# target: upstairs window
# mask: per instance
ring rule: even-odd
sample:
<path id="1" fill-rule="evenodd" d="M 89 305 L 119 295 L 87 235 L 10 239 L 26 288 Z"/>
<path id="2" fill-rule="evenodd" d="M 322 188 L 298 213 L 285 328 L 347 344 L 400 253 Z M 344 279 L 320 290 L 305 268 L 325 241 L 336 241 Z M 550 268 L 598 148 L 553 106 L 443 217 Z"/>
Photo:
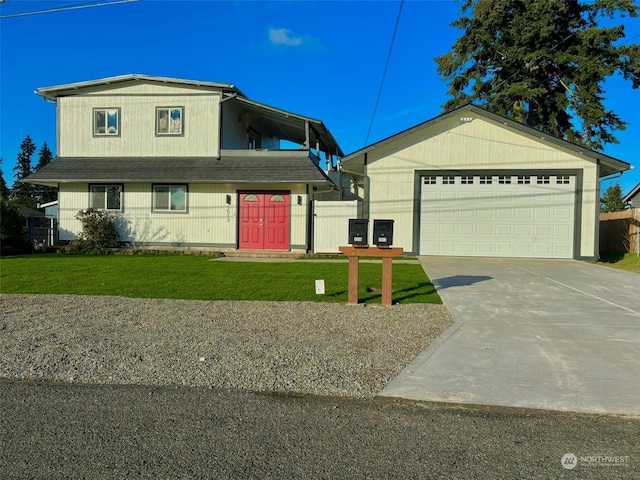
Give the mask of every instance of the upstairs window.
<path id="1" fill-rule="evenodd" d="M 118 211 L 122 211 L 122 203 L 123 185 L 90 185 L 90 207 L 94 209 L 103 210 Z"/>
<path id="2" fill-rule="evenodd" d="M 153 190 L 153 210 L 161 212 L 187 212 L 187 185 L 154 185 Z"/>
<path id="3" fill-rule="evenodd" d="M 94 136 L 120 136 L 120 108 L 93 108 L 93 119 L 94 117 L 93 130 Z"/>
<path id="4" fill-rule="evenodd" d="M 156 110 L 156 135 L 176 135 L 178 136 L 183 135 L 183 121 L 184 107 L 158 107 Z"/>

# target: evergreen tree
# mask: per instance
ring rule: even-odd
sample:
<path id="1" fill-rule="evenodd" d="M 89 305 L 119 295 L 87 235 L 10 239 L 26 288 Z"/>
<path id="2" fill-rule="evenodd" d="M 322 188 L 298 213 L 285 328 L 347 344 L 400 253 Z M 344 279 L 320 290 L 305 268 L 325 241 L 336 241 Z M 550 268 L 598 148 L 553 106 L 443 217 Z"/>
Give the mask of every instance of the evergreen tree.
<path id="1" fill-rule="evenodd" d="M 0 158 L 0 199 L 6 200 L 9 199 L 9 198 L 11 191 L 6 183 L 2 170 L 1 171 L 2 158 Z"/>
<path id="2" fill-rule="evenodd" d="M 624 197 L 621 186 L 617 183 L 610 185 L 605 191 L 600 200 L 600 209 L 601 213 L 616 212 L 625 210 L 628 208 L 626 204 L 623 200 Z"/>
<path id="3" fill-rule="evenodd" d="M 472 102 L 495 113 L 528 125 L 541 131 L 589 148 L 600 150 L 608 143 L 618 143 L 612 132 L 625 128 L 626 123 L 604 105 L 605 95 L 603 83 L 610 75 L 621 74 L 636 89 L 640 84 L 640 44 L 617 43 L 625 37 L 623 25 L 599 27 L 600 20 L 639 15 L 640 7 L 632 0 L 463 0 L 462 17 L 451 24 L 464 31 L 455 43 L 451 52 L 436 58 L 440 75 L 447 81 L 452 98 L 443 105 L 446 112 Z"/>
<path id="4" fill-rule="evenodd" d="M 32 156 L 36 150 L 36 146 L 28 134 L 21 144 L 21 149 L 18 154 L 16 166 L 14 168 L 14 184 L 12 190 L 12 198 L 24 205 L 35 208 L 37 203 L 34 197 L 34 190 L 33 185 L 19 182 L 28 176 L 32 173 Z"/>
<path id="5" fill-rule="evenodd" d="M 47 203 L 57 199 L 57 189 L 53 187 L 35 185 L 34 187 L 35 195 L 37 202 L 41 204 Z M 36 172 L 53 161 L 53 155 L 46 142 L 45 141 L 40 150 L 39 156 L 39 160 L 35 168 Z"/>

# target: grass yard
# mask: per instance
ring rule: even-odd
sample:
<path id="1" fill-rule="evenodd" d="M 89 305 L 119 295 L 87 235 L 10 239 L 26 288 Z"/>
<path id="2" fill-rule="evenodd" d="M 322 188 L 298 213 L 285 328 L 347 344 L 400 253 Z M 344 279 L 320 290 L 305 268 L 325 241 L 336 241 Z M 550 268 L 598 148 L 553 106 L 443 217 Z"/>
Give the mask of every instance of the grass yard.
<path id="1" fill-rule="evenodd" d="M 640 255 L 634 253 L 614 252 L 601 252 L 599 264 L 615 268 L 640 274 Z"/>
<path id="2" fill-rule="evenodd" d="M 200 256 L 124 255 L 84 255 L 40 254 L 4 258 L 0 260 L 0 292 L 8 294 L 50 294 L 115 295 L 136 298 L 151 298 L 223 300 L 320 301 L 347 303 L 348 275 L 348 263 L 296 262 L 269 263 L 247 262 L 223 262 Z M 419 264 L 393 264 L 393 303 L 442 303 L 435 289 Z M 381 264 L 360 263 L 359 302 L 381 303 Z M 316 295 L 315 290 L 315 279 L 325 279 L 325 295 Z"/>

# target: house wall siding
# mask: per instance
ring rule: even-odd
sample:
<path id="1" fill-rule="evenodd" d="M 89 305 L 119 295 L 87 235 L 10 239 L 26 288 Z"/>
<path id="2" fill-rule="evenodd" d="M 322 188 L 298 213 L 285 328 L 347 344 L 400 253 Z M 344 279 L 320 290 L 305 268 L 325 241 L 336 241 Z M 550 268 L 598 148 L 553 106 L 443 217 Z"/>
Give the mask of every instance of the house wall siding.
<path id="1" fill-rule="evenodd" d="M 526 134 L 519 133 L 485 119 L 476 118 L 469 122 L 449 118 L 368 152 L 367 171 L 369 178 L 369 219 L 394 219 L 394 244 L 412 252 L 418 247 L 413 244 L 414 195 L 415 170 L 434 170 L 457 171 L 472 170 L 579 169 L 583 170 L 582 199 L 580 243 L 578 255 L 587 257 L 595 255 L 595 245 L 598 169 L 595 163 L 577 156 L 572 152 Z"/>
<path id="2" fill-rule="evenodd" d="M 268 190 L 291 191 L 291 231 L 290 242 L 292 246 L 302 246 L 307 244 L 307 197 L 305 185 L 254 184 L 243 185 L 229 184 L 188 184 L 188 213 L 161 213 L 152 211 L 152 183 L 128 183 L 124 185 L 123 211 L 117 215 L 122 219 L 118 223 L 121 241 L 149 244 L 181 244 L 228 245 L 231 249 L 236 245 L 238 205 L 237 192 L 249 190 L 262 191 Z M 78 212 L 89 207 L 88 183 L 60 184 L 60 205 L 64 206 L 60 211 L 59 227 L 61 240 L 73 240 L 81 230 L 80 222 L 74 217 Z M 231 195 L 231 205 L 226 204 L 226 195 Z M 301 196 L 301 206 L 297 202 L 297 195 Z"/>
<path id="3" fill-rule="evenodd" d="M 154 85 L 136 85 L 125 88 L 119 88 L 104 92 L 58 98 L 58 155 L 62 157 L 163 156 L 217 156 L 219 151 L 218 125 L 219 121 L 219 104 L 220 96 L 219 92 L 198 93 L 185 89 L 160 88 Z M 169 106 L 183 106 L 183 136 L 156 136 L 156 108 Z M 120 136 L 93 136 L 93 108 L 120 108 Z"/>

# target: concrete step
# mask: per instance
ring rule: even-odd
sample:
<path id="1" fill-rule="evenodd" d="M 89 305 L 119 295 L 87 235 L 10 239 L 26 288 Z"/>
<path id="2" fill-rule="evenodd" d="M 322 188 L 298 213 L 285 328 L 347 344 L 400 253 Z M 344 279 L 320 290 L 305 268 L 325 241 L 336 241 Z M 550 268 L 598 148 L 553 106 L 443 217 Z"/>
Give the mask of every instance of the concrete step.
<path id="1" fill-rule="evenodd" d="M 236 251 L 226 251 L 222 253 L 224 257 L 239 258 L 286 258 L 293 259 L 301 257 L 304 254 L 286 251 L 266 250 L 238 250 Z"/>

